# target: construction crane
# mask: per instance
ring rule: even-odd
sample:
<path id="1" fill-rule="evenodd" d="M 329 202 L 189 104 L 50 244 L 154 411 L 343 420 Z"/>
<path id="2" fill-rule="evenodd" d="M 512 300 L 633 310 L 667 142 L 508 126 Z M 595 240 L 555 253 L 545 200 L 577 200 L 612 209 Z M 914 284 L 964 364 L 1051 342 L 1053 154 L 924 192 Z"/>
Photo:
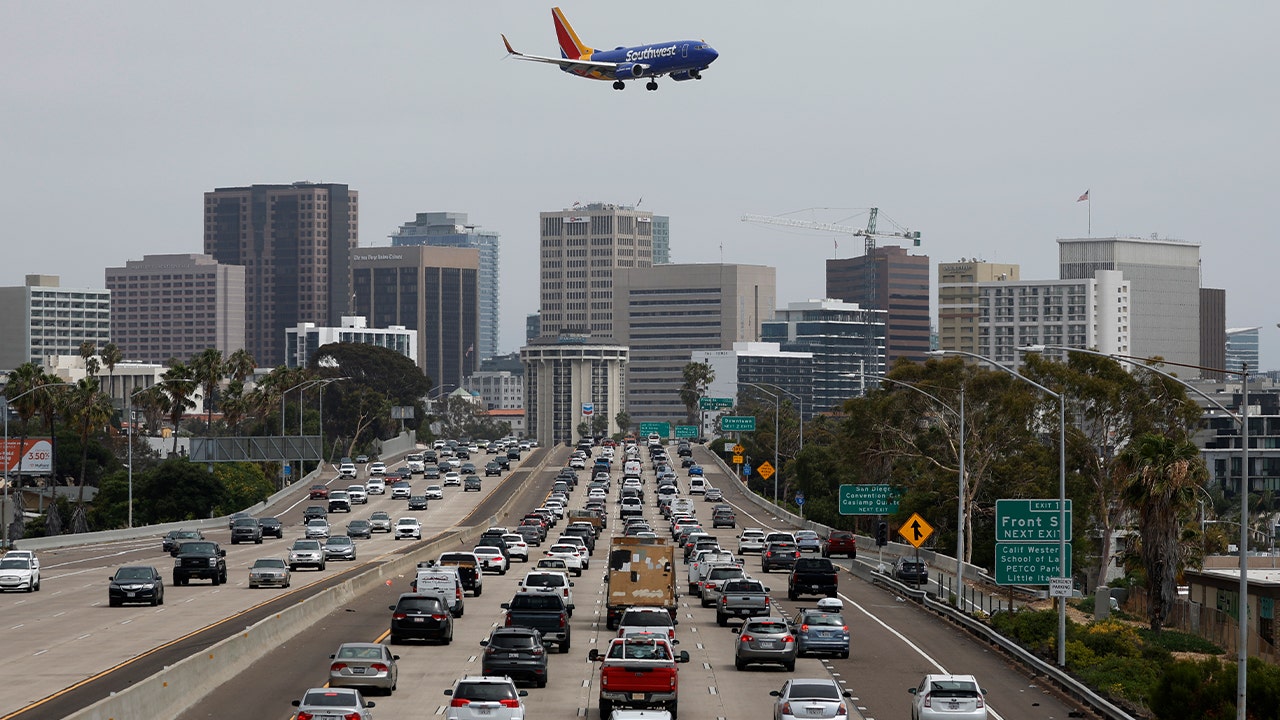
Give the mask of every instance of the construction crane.
<path id="1" fill-rule="evenodd" d="M 904 230 L 900 232 L 878 232 L 877 227 L 878 208 L 869 208 L 868 224 L 865 229 L 849 226 L 783 217 L 746 214 L 741 217 L 741 221 L 759 224 L 800 228 L 865 237 L 865 283 L 868 296 L 868 306 L 878 307 L 875 297 L 876 291 L 875 263 L 873 256 L 877 238 L 899 238 L 913 241 L 914 246 L 920 246 L 921 232 Z"/>

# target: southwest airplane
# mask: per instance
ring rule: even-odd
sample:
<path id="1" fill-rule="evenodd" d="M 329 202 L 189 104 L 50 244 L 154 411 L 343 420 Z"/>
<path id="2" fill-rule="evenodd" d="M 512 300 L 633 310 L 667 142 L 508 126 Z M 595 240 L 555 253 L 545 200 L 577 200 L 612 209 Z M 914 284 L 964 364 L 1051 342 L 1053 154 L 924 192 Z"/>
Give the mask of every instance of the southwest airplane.
<path id="1" fill-rule="evenodd" d="M 718 53 L 703 41 L 676 41 L 629 47 L 620 47 L 606 51 L 596 50 L 584 44 L 574 31 L 559 8 L 554 7 L 553 17 L 562 57 L 556 58 L 522 54 L 514 50 L 504 34 L 502 39 L 510 56 L 525 60 L 559 65 L 563 71 L 585 78 L 599 80 L 612 80 L 614 89 L 625 90 L 625 80 L 650 79 L 646 86 L 651 92 L 659 87 L 654 79 L 668 74 L 674 81 L 701 80 L 701 73 L 718 57 Z"/>

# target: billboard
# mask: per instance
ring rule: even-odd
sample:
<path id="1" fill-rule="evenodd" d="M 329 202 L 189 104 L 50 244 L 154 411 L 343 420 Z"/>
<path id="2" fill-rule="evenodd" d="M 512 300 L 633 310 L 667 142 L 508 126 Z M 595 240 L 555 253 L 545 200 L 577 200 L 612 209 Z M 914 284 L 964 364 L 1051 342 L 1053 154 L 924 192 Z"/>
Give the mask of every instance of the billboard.
<path id="1" fill-rule="evenodd" d="M 24 441 L 20 438 L 11 438 L 6 443 L 0 438 L 0 463 L 0 467 L 8 468 L 8 474 L 18 474 L 20 464 L 23 474 L 33 475 L 52 474 L 52 444 L 50 438 L 42 437 L 29 437 Z"/>

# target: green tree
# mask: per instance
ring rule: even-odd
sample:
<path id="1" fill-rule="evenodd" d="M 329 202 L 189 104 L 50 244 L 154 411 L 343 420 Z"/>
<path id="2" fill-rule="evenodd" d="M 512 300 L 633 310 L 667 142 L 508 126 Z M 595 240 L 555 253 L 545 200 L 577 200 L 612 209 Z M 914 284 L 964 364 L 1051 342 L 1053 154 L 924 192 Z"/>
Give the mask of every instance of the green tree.
<path id="1" fill-rule="evenodd" d="M 214 466 L 214 475 L 223 487 L 224 497 L 214 512 L 219 515 L 223 515 L 244 510 L 269 498 L 275 488 L 273 482 L 267 478 L 260 466 L 254 463 L 219 463 Z"/>
<path id="2" fill-rule="evenodd" d="M 186 411 L 196 406 L 191 398 L 198 384 L 191 367 L 175 359 L 170 361 L 170 367 L 162 376 L 161 384 L 165 399 L 164 407 L 173 428 L 173 454 L 177 452 L 178 431 Z"/>
<path id="3" fill-rule="evenodd" d="M 591 438 L 591 429 L 589 423 L 584 420 L 577 425 L 576 430 L 580 440 Z"/>
<path id="4" fill-rule="evenodd" d="M 135 518 L 144 517 L 147 524 L 201 519 L 215 516 L 217 511 L 226 502 L 226 489 L 213 473 L 208 471 L 203 464 L 193 463 L 182 457 L 172 456 L 141 476 L 135 472 L 135 499 L 142 497 L 148 501 L 135 508 Z"/>
<path id="5" fill-rule="evenodd" d="M 620 432 L 624 435 L 628 434 L 632 429 L 632 424 L 630 416 L 625 410 L 620 410 L 615 416 L 614 420 Z"/>
<path id="6" fill-rule="evenodd" d="M 206 415 L 206 426 L 211 433 L 212 425 L 212 415 L 217 391 L 226 369 L 221 351 L 211 347 L 204 350 L 192 358 L 190 364 L 191 378 L 202 391 Z"/>
<path id="7" fill-rule="evenodd" d="M 228 357 L 224 366 L 224 370 L 230 380 L 243 382 L 249 378 L 253 373 L 255 369 L 255 362 L 251 354 L 247 350 L 241 349 L 237 349 Z"/>
<path id="8" fill-rule="evenodd" d="M 1196 505 L 1196 488 L 1208 475 L 1198 448 L 1186 438 L 1173 438 L 1153 433 L 1144 433 L 1122 451 L 1118 462 L 1126 478 L 1122 491 L 1124 500 L 1137 517 L 1140 536 L 1140 556 L 1145 569 L 1148 598 L 1148 618 L 1151 629 L 1159 633 L 1176 598 L 1176 577 L 1180 569 L 1181 545 L 1180 529 Z"/>
<path id="9" fill-rule="evenodd" d="M 21 439 L 19 447 L 24 447 L 28 438 L 30 421 L 40 410 L 42 405 L 51 401 L 50 395 L 60 388 L 52 388 L 48 390 L 36 390 L 39 386 L 58 385 L 62 382 L 54 376 L 47 374 L 35 363 L 28 362 L 19 366 L 8 374 L 8 381 L 3 391 L 7 399 L 18 397 L 17 401 L 12 401 L 11 406 L 18 416 L 21 427 Z M 18 473 L 21 475 L 21 465 Z"/>
<path id="10" fill-rule="evenodd" d="M 689 362 L 683 367 L 682 372 L 683 383 L 680 390 L 680 398 L 687 410 L 686 419 L 687 424 L 697 424 L 699 400 L 705 393 L 710 384 L 714 381 L 715 375 L 714 371 L 708 363 Z"/>
<path id="11" fill-rule="evenodd" d="M 87 375 L 91 377 L 96 376 L 100 368 L 100 363 L 96 356 L 97 351 L 95 342 L 88 340 L 81 342 L 79 348 L 79 353 L 84 362 Z"/>
<path id="12" fill-rule="evenodd" d="M 104 429 L 111 421 L 113 413 L 109 398 L 102 392 L 98 378 L 90 376 L 79 380 L 64 398 L 65 402 L 65 413 L 69 422 L 78 435 L 81 448 L 80 477 L 77 505 L 82 505 L 84 500 L 84 488 L 88 481 L 87 472 L 90 434 Z"/>
<path id="13" fill-rule="evenodd" d="M 352 438 L 354 444 L 361 437 L 386 438 L 398 431 L 398 423 L 390 419 L 390 406 L 411 406 L 415 408 L 414 419 L 405 421 L 406 427 L 416 429 L 426 413 L 421 399 L 431 389 L 431 381 L 412 360 L 390 349 L 355 343 L 335 343 L 320 347 L 312 356 L 308 370 L 317 377 L 345 378 L 326 387 L 324 391 L 324 412 L 326 433 L 334 437 Z"/>
<path id="14" fill-rule="evenodd" d="M 107 369 L 109 380 L 107 388 L 107 393 L 110 397 L 115 390 L 114 381 L 114 371 L 116 366 L 124 359 L 123 354 L 119 347 L 113 342 L 109 342 L 104 345 L 99 354 L 101 360 L 102 366 Z"/>

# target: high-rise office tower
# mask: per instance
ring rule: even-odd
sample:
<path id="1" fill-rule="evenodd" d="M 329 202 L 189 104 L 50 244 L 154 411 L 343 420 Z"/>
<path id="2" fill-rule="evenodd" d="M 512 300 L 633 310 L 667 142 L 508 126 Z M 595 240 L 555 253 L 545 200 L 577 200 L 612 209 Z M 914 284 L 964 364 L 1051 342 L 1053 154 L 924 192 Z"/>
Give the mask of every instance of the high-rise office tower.
<path id="1" fill-rule="evenodd" d="M 0 288 L 0 336 L 5 340 L 0 345 L 0 370 L 7 371 L 30 361 L 43 365 L 49 356 L 78 355 L 83 342 L 92 342 L 98 350 L 110 340 L 111 306 L 111 292 L 106 289 L 62 288 L 58 276 L 27 275 L 25 285 Z"/>
<path id="2" fill-rule="evenodd" d="M 652 261 L 653 265 L 667 264 L 671 263 L 670 252 L 670 217 L 654 215 L 652 219 Z"/>
<path id="3" fill-rule="evenodd" d="M 559 211 L 540 213 L 541 269 L 540 332 L 543 337 L 554 337 L 564 334 L 608 338 L 614 337 L 614 273 L 616 269 L 645 268 L 652 266 L 653 214 L 629 207 L 603 203 L 590 203 Z"/>
<path id="4" fill-rule="evenodd" d="M 890 368 L 899 357 L 923 363 L 930 348 L 930 296 L 929 258 L 923 255 L 909 255 L 906 249 L 898 246 L 882 246 L 874 249 L 871 256 L 826 260 L 826 297 L 856 304 L 863 308 L 886 310 L 886 359 Z"/>
<path id="5" fill-rule="evenodd" d="M 1224 289 L 1216 288 L 1200 288 L 1200 365 L 1204 368 L 1200 372 L 1200 376 L 1205 379 L 1221 380 L 1227 377 L 1213 368 L 1224 369 L 1228 368 L 1226 355 L 1227 339 L 1226 314 L 1226 293 Z M 1257 365 L 1250 365 L 1249 370 L 1252 374 L 1258 370 Z M 1233 376 L 1229 379 L 1238 380 L 1239 376 Z"/>
<path id="6" fill-rule="evenodd" d="M 620 268 L 614 271 L 613 326 L 617 342 L 630 348 L 626 385 L 627 399 L 626 409 L 633 421 L 674 421 L 685 417 L 686 410 L 678 395 L 683 381 L 683 369 L 695 350 L 731 350 L 736 342 L 759 341 L 762 323 L 772 317 L 776 303 L 776 271 L 771 266 L 719 264 L 670 264 L 645 268 Z"/>
<path id="7" fill-rule="evenodd" d="M 462 386 L 464 379 L 479 366 L 478 347 L 479 327 L 478 300 L 479 252 L 476 248 L 422 246 L 359 248 L 352 255 L 353 314 L 365 316 L 373 328 L 388 328 L 396 325 L 417 331 L 417 358 L 420 366 L 439 390 L 450 391 Z"/>
<path id="8" fill-rule="evenodd" d="M 343 315 L 349 314 L 350 288 L 349 254 L 358 244 L 358 194 L 343 184 L 299 182 L 293 184 L 219 188 L 205 194 L 204 217 L 204 251 L 219 263 L 245 266 L 245 346 L 259 366 L 270 367 L 285 363 L 285 329 L 308 321 L 323 326 L 339 326 Z"/>
<path id="9" fill-rule="evenodd" d="M 1194 366 L 1200 364 L 1200 261 L 1198 244 L 1159 238 L 1110 237 L 1059 239 L 1060 279 L 1092 279 L 1096 270 L 1119 270 L 1130 283 L 1132 294 L 1130 341 L 1132 355 L 1144 357 L 1160 356 L 1165 360 Z"/>
<path id="10" fill-rule="evenodd" d="M 500 294 L 500 236 L 497 232 L 481 230 L 470 224 L 466 213 L 446 212 L 417 213 L 414 220 L 403 225 L 397 233 L 391 236 L 392 245 L 398 247 L 420 245 L 447 247 L 474 248 L 479 252 L 478 290 L 479 294 L 479 335 L 475 349 L 481 360 L 496 356 L 499 350 Z"/>
<path id="11" fill-rule="evenodd" d="M 979 304 L 979 283 L 1019 281 L 1020 265 L 962 259 L 958 262 L 938 264 L 938 348 L 948 350 L 958 350 L 973 353 L 979 353 L 979 330 L 981 315 Z"/>
<path id="12" fill-rule="evenodd" d="M 773 319 L 762 324 L 762 341 L 778 343 L 782 351 L 808 353 L 812 355 L 808 395 L 805 412 L 807 418 L 820 413 L 840 410 L 846 400 L 857 395 L 868 386 L 875 386 L 885 371 L 885 318 L 888 311 L 864 309 L 857 305 L 829 299 L 792 302 L 784 309 L 777 309 Z"/>
<path id="13" fill-rule="evenodd" d="M 1225 369 L 1239 374 L 1246 366 L 1249 374 L 1259 374 L 1259 335 L 1260 327 L 1226 329 L 1225 360 Z M 1231 379 L 1238 380 L 1240 375 L 1232 375 Z"/>
<path id="14" fill-rule="evenodd" d="M 245 347 L 245 266 L 218 263 L 211 256 L 199 254 L 146 255 L 142 260 L 128 260 L 125 267 L 106 268 L 106 285 L 112 294 L 112 337 L 126 361 L 164 363 L 171 358 L 186 360 L 208 348 L 218 349 L 225 357 Z"/>

